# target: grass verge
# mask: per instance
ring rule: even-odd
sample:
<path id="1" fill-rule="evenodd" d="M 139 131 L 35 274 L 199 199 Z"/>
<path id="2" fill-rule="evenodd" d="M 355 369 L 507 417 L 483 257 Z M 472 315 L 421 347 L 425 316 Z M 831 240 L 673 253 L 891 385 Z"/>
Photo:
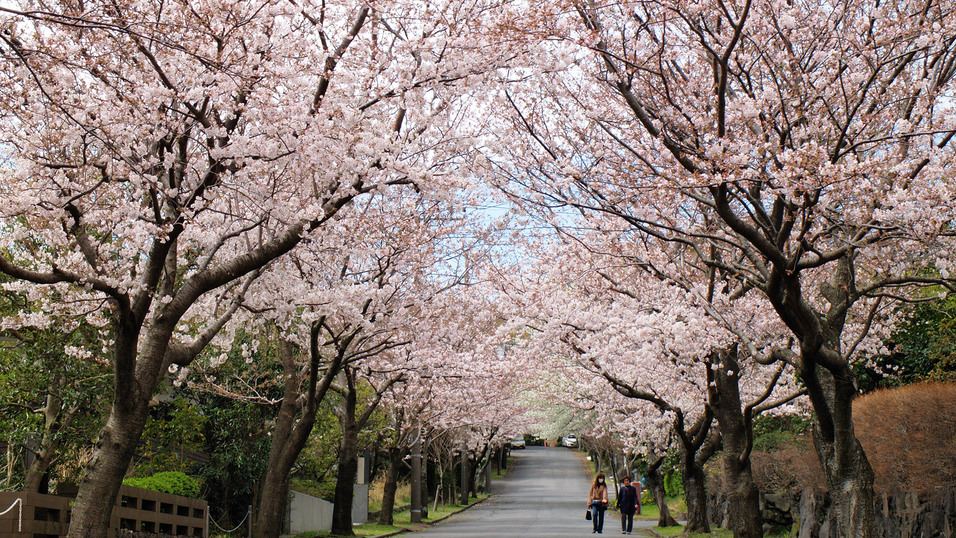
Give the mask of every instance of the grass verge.
<path id="1" fill-rule="evenodd" d="M 683 526 L 677 525 L 679 526 L 661 527 L 653 527 L 655 532 L 662 536 L 679 536 L 691 538 L 733 538 L 733 532 L 729 530 L 715 528 L 709 533 L 695 533 L 683 534 Z"/>
<path id="2" fill-rule="evenodd" d="M 641 514 L 635 517 L 635 519 L 646 520 L 658 520 L 660 516 L 659 510 L 656 504 L 652 502 L 650 503 L 643 503 Z M 686 510 L 686 504 L 683 497 L 668 497 L 666 500 L 671 515 L 676 516 L 677 512 L 684 513 Z"/>
<path id="3" fill-rule="evenodd" d="M 693 533 L 683 534 L 683 526 L 678 525 L 667 527 L 654 527 L 653 530 L 658 536 L 663 536 L 667 537 L 674 536 L 678 536 L 692 538 L 733 538 L 733 531 L 726 529 L 713 527 L 710 533 Z M 790 536 L 789 532 L 781 535 L 771 535 L 767 538 L 775 537 L 780 538 Z"/>

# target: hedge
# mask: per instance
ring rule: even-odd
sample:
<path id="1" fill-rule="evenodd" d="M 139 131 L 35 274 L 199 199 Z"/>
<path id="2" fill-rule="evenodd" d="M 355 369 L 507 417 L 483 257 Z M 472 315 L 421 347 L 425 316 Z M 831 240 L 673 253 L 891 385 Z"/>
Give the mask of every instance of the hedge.
<path id="1" fill-rule="evenodd" d="M 192 498 L 199 498 L 200 494 L 200 485 L 198 480 L 181 472 L 159 472 L 149 477 L 141 478 L 128 478 L 123 480 L 123 483 L 127 485 Z"/>

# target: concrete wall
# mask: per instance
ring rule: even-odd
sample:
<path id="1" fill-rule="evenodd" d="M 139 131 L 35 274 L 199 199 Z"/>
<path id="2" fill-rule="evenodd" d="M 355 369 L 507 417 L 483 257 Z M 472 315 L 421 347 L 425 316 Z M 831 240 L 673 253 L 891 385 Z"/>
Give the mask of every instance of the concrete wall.
<path id="1" fill-rule="evenodd" d="M 290 499 L 289 534 L 296 534 L 311 531 L 326 531 L 331 530 L 333 504 L 324 500 L 300 492 L 290 491 Z"/>
<path id="2" fill-rule="evenodd" d="M 353 493 L 352 520 L 354 524 L 365 524 L 368 520 L 368 504 L 369 484 L 355 484 Z"/>
<path id="3" fill-rule="evenodd" d="M 331 530 L 333 504 L 324 500 L 300 492 L 290 491 L 288 534 L 295 534 L 312 531 L 326 531 Z M 365 484 L 359 484 L 354 486 L 352 518 L 354 524 L 362 524 L 368 521 L 368 498 L 369 486 Z"/>

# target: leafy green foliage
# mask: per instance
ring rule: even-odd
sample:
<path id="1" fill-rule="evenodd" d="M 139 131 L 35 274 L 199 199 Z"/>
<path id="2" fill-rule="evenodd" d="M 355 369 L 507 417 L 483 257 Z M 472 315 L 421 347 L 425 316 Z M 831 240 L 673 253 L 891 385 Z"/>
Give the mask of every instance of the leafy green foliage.
<path id="1" fill-rule="evenodd" d="M 226 396 L 210 390 L 185 389 L 191 401 L 197 405 L 205 419 L 202 426 L 203 452 L 209 459 L 197 469 L 205 488 L 203 496 L 209 503 L 211 516 L 220 524 L 231 527 L 239 523 L 245 516 L 268 462 L 271 439 L 270 434 L 279 406 L 259 401 L 251 401 Z M 275 355 L 275 347 L 269 344 L 271 335 L 268 331 L 258 336 L 240 330 L 231 349 L 225 350 L 212 346 L 205 350 L 189 382 L 189 387 L 201 387 L 208 382 L 207 375 L 215 376 L 217 384 L 231 391 L 236 387 L 255 387 L 261 397 L 275 401 L 282 397 L 281 388 L 274 382 L 281 377 L 281 367 Z M 228 359 L 217 366 L 210 365 L 210 359 L 224 352 L 228 355 Z"/>
<path id="2" fill-rule="evenodd" d="M 334 500 L 334 485 L 338 463 L 338 448 L 342 434 L 340 425 L 335 413 L 340 398 L 330 393 L 320 405 L 309 441 L 299 457 L 293 470 L 293 476 L 304 492 L 320 497 L 331 502 Z M 380 408 L 373 413 L 365 427 L 359 435 L 358 444 L 360 450 L 375 446 L 381 435 L 388 432 L 388 424 L 387 415 Z M 358 397 L 358 409 L 361 411 L 373 396 L 372 390 L 366 385 L 360 387 Z"/>
<path id="3" fill-rule="evenodd" d="M 79 478 L 81 453 L 92 444 L 104 418 L 112 394 L 112 376 L 106 356 L 111 352 L 104 346 L 108 339 L 108 331 L 87 323 L 85 318 L 64 317 L 52 320 L 48 326 L 36 319 L 38 327 L 24 325 L 0 332 L 0 438 L 22 452 L 23 448 L 36 449 L 42 441 L 53 447 L 56 455 L 51 473 L 55 480 L 75 481 Z M 23 294 L 0 288 L 0 317 L 14 316 L 18 311 L 30 311 L 30 303 Z M 15 490 L 23 478 L 23 465 L 14 465 L 13 482 L 5 485 Z"/>
<path id="4" fill-rule="evenodd" d="M 330 394 L 320 405 L 309 441 L 299 456 L 293 471 L 294 477 L 302 483 L 308 483 L 310 489 L 324 491 L 329 488 L 323 488 L 320 484 L 324 482 L 330 482 L 334 485 L 337 462 L 338 446 L 342 436 L 340 427 L 334 412 L 337 398 Z M 332 498 L 321 497 L 332 502 Z"/>
<path id="5" fill-rule="evenodd" d="M 684 492 L 682 480 L 682 473 L 676 470 L 665 474 L 663 477 L 665 496 L 670 497 L 675 497 L 682 496 Z"/>
<path id="6" fill-rule="evenodd" d="M 204 431 L 205 452 L 210 460 L 199 468 L 205 487 L 204 498 L 209 502 L 212 515 L 221 523 L 230 522 L 236 523 L 241 520 L 252 499 L 257 480 L 263 473 L 267 464 L 271 439 L 268 434 L 269 423 L 275 416 L 277 408 L 208 394 L 197 394 L 196 398 L 205 417 Z"/>
<path id="7" fill-rule="evenodd" d="M 146 478 L 130 478 L 124 479 L 123 483 L 130 486 L 173 494 L 191 498 L 199 498 L 201 490 L 199 481 L 192 477 L 181 472 L 175 471 L 168 472 L 160 472 Z"/>
<path id="8" fill-rule="evenodd" d="M 146 475 L 163 471 L 188 472 L 193 465 L 189 454 L 202 451 L 204 447 L 204 440 L 202 430 L 207 419 L 198 406 L 180 397 L 169 403 L 160 406 L 152 412 L 145 428 L 140 449 L 140 458 L 135 467 L 137 475 Z"/>
<path id="9" fill-rule="evenodd" d="M 334 501 L 335 489 L 335 480 L 315 481 L 296 479 L 290 480 L 290 488 L 303 493 L 332 502 Z"/>
<path id="10" fill-rule="evenodd" d="M 793 415 L 778 416 L 768 415 L 761 415 L 754 421 L 753 432 L 753 450 L 769 452 L 775 450 L 803 434 L 810 431 L 811 423 L 809 417 L 805 417 Z"/>
<path id="11" fill-rule="evenodd" d="M 903 386 L 927 380 L 944 381 L 956 381 L 956 295 L 926 301 L 902 307 L 902 321 L 897 324 L 887 344 L 892 354 L 873 357 L 865 364 L 859 363 L 854 366 L 862 393 L 867 393 L 877 389 Z"/>
<path id="12" fill-rule="evenodd" d="M 905 320 L 893 334 L 892 339 L 896 346 L 893 358 L 902 368 L 900 379 L 904 385 L 923 380 L 951 381 L 956 379 L 956 296 L 950 295 L 945 298 L 917 304 L 911 307 Z"/>

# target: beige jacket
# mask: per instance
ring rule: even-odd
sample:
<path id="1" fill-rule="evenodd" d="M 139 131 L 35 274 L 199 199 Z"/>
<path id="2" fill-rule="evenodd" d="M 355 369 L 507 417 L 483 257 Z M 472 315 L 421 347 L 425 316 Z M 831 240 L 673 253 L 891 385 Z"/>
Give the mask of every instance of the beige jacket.
<path id="1" fill-rule="evenodd" d="M 590 490 L 588 500 L 588 507 L 590 507 L 592 502 L 596 500 L 601 502 L 606 505 L 608 504 L 608 493 L 606 485 L 599 485 L 592 484 Z"/>

